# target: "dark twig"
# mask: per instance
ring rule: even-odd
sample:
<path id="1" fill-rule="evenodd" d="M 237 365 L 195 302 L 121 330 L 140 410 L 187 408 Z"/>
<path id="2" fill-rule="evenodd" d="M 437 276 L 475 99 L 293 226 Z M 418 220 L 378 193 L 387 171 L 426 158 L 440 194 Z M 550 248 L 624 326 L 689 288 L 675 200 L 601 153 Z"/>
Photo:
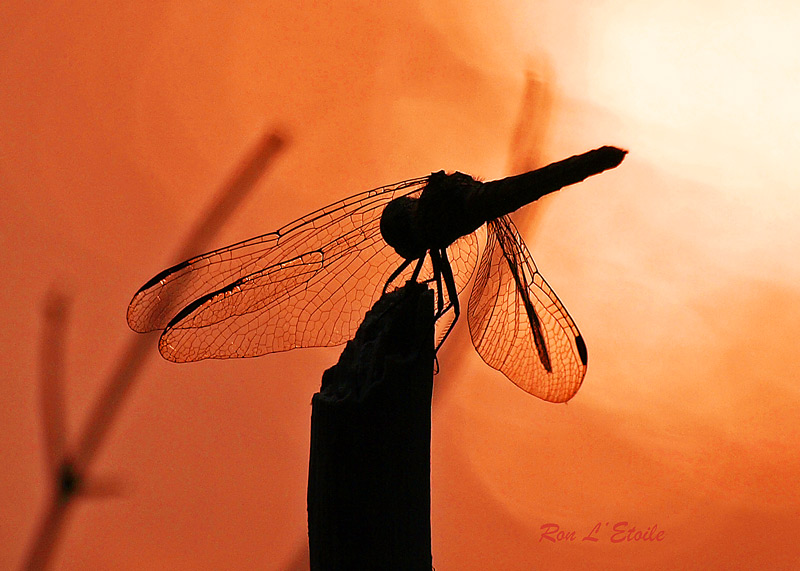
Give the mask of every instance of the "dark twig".
<path id="1" fill-rule="evenodd" d="M 38 527 L 34 540 L 23 565 L 24 570 L 44 569 L 50 560 L 75 497 L 80 497 L 92 463 L 146 359 L 152 354 L 152 337 L 137 335 L 126 347 L 102 393 L 91 412 L 74 449 L 75 455 L 71 459 L 65 444 L 66 424 L 61 373 L 63 369 L 60 349 L 62 331 L 64 326 L 63 315 L 48 302 L 47 324 L 58 324 L 46 327 L 44 347 L 55 352 L 43 357 L 42 396 L 46 447 L 48 464 L 55 481 L 54 492 Z M 178 252 L 181 259 L 206 249 L 216 232 L 220 229 L 265 172 L 285 143 L 285 138 L 273 132 L 266 132 L 219 192 L 217 200 L 202 218 Z"/>
<path id="2" fill-rule="evenodd" d="M 40 399 L 43 422 L 46 462 L 49 477 L 58 481 L 62 462 L 66 452 L 66 412 L 64 404 L 64 350 L 69 300 L 63 295 L 51 290 L 45 302 L 43 321 L 44 327 L 42 338 L 40 361 Z"/>

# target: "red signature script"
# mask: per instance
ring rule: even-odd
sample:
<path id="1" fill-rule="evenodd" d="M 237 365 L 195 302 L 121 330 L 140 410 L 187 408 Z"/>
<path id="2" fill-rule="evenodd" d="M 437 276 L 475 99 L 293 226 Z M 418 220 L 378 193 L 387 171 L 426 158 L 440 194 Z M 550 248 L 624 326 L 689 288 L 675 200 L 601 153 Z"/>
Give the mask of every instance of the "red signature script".
<path id="1" fill-rule="evenodd" d="M 539 541 L 561 542 L 588 541 L 592 542 L 607 541 L 612 543 L 647 542 L 660 542 L 664 540 L 666 535 L 665 530 L 658 530 L 658 523 L 644 529 L 640 529 L 626 521 L 620 521 L 613 524 L 609 522 L 598 522 L 587 534 L 580 534 L 576 531 L 562 529 L 557 523 L 544 523 L 540 528 L 542 532 Z"/>

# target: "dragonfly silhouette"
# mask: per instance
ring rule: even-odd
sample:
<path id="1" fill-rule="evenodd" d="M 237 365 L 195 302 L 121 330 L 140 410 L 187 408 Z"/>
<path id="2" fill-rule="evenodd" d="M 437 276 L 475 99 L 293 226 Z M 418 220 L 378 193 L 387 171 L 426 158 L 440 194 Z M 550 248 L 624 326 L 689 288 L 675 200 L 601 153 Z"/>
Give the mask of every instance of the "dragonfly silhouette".
<path id="1" fill-rule="evenodd" d="M 363 317 L 382 292 L 409 279 L 436 283 L 437 293 L 436 319 L 454 310 L 442 342 L 460 314 L 458 296 L 478 266 L 467 311 L 472 343 L 485 362 L 530 394 L 551 402 L 567 402 L 579 389 L 587 368 L 587 348 L 571 316 L 541 275 L 508 213 L 543 196 L 620 164 L 627 152 L 614 147 L 602 147 L 524 174 L 484 183 L 462 173 L 447 174 L 443 171 L 357 194 L 311 213 L 273 232 L 191 258 L 156 275 L 134 295 L 127 312 L 128 325 L 138 333 L 163 329 L 158 346 L 163 357 L 174 362 L 251 357 L 298 348 L 340 345 L 351 338 Z M 487 233 L 482 256 L 479 264 L 479 229 L 486 224 Z"/>

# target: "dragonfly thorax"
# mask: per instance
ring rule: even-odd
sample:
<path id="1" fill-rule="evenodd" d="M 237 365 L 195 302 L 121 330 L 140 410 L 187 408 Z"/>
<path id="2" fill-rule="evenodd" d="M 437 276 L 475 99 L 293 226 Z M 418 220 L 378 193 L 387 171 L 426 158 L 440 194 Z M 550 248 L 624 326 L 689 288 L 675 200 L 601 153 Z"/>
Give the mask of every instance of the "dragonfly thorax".
<path id="1" fill-rule="evenodd" d="M 446 248 L 457 239 L 474 231 L 485 222 L 480 211 L 476 211 L 473 199 L 483 185 L 468 175 L 458 172 L 447 174 L 442 170 L 431 174 L 419 198 L 403 196 L 394 199 L 385 208 L 381 217 L 380 227 L 383 238 L 401 256 L 407 260 L 420 259 L 429 249 Z"/>
<path id="2" fill-rule="evenodd" d="M 424 256 L 428 248 L 425 244 L 420 230 L 417 225 L 417 212 L 419 200 L 408 196 L 402 196 L 392 200 L 385 208 L 381 216 L 380 225 L 381 234 L 385 242 L 394 248 L 397 253 L 406 260 L 413 260 Z"/>

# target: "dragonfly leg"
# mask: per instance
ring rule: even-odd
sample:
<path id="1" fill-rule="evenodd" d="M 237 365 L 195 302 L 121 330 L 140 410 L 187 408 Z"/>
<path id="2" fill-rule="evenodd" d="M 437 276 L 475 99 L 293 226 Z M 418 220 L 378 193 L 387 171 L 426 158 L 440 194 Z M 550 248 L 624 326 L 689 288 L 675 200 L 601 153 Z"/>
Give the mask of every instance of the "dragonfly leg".
<path id="1" fill-rule="evenodd" d="M 430 250 L 433 273 L 432 281 L 435 281 L 437 293 L 437 306 L 436 319 L 438 319 L 444 314 L 446 310 L 444 306 L 444 295 L 442 281 L 442 267 L 443 263 L 440 254 L 440 250 L 436 249 Z"/>
<path id="2" fill-rule="evenodd" d="M 411 264 L 412 260 L 404 260 L 402 264 L 393 272 L 387 280 L 384 286 L 383 290 L 383 294 L 387 293 L 388 288 L 395 279 Z"/>
<path id="3" fill-rule="evenodd" d="M 388 288 L 395 279 L 411 264 L 413 260 L 405 260 L 390 276 L 385 283 L 382 294 L 387 293 Z M 415 267 L 409 281 L 416 282 L 425 260 L 425 254 L 422 257 L 418 259 Z"/>
<path id="4" fill-rule="evenodd" d="M 410 279 L 411 281 L 416 282 L 419 275 L 421 271 L 425 258 L 425 254 L 423 254 L 423 256 L 419 259 Z"/>
<path id="5" fill-rule="evenodd" d="M 442 249 L 438 255 L 439 259 L 441 277 L 447 290 L 448 300 L 449 302 L 446 311 L 452 308 L 454 312 L 454 317 L 435 349 L 437 353 L 454 327 L 460 315 L 460 306 L 458 298 L 458 293 L 451 267 L 447 256 L 446 249 Z"/>

